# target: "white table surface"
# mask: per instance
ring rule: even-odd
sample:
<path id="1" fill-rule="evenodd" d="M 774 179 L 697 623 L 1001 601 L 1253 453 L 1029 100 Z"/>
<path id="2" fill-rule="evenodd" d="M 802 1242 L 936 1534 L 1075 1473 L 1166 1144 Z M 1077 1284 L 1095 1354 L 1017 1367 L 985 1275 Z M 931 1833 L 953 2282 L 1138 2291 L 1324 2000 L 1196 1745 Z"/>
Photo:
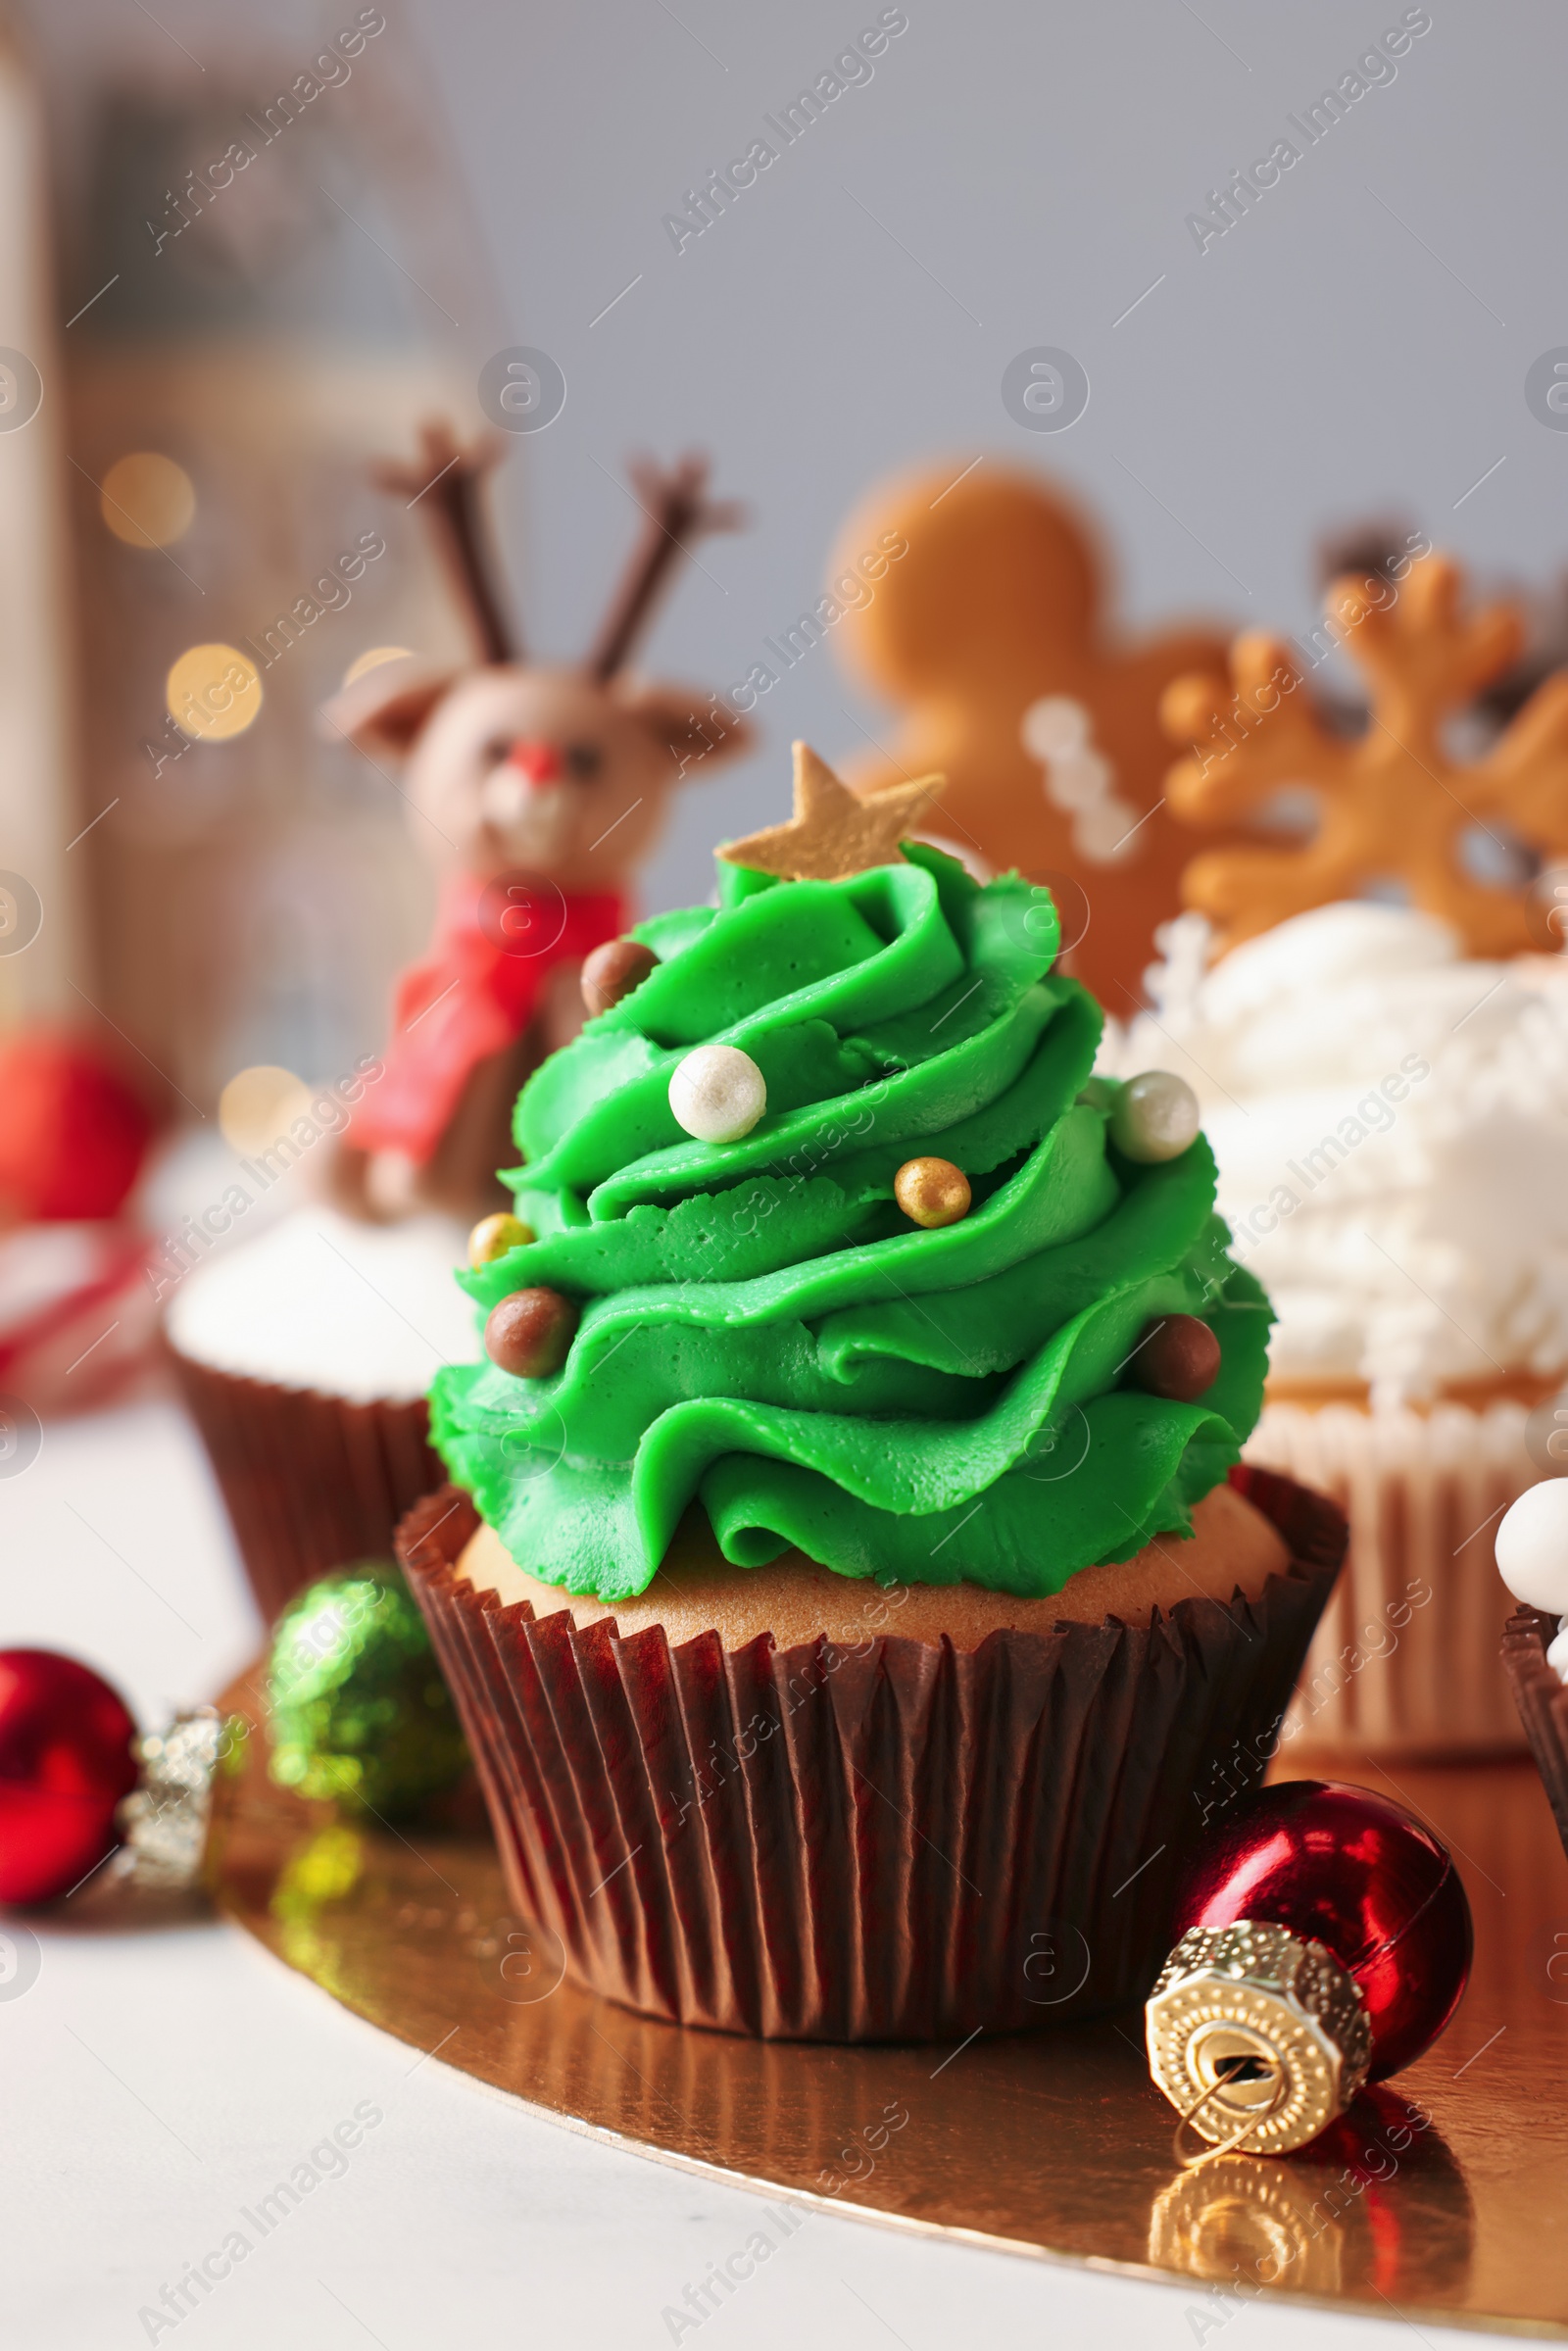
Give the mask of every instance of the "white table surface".
<path id="1" fill-rule="evenodd" d="M 760 2225 L 755 2195 L 599 2145 L 379 2033 L 230 1927 L 212 1921 L 108 1931 L 67 1911 L 35 1922 L 41 1963 L 29 1989 L 0 2002 L 5 2341 L 23 2351 L 101 2351 L 154 2341 L 188 2351 L 420 2351 L 459 2339 L 543 2351 L 629 2351 L 702 2337 L 703 2351 L 999 2344 L 1288 2351 L 1501 2339 L 1297 2309 L 1282 2299 L 1222 2312 L 1199 2283 L 1160 2286 L 919 2237 L 813 2211 L 771 2260 L 699 2327 L 675 2327 L 663 2313 Z M 195 1435 L 172 1404 L 151 1402 L 51 1426 L 31 1468 L 0 1485 L 0 1643 L 63 1646 L 107 1673 L 145 1724 L 177 1703 L 212 1695 L 257 1649 L 261 1631 Z M 174 2326 L 140 2315 L 365 2100 L 383 2115 L 348 2158 Z"/>

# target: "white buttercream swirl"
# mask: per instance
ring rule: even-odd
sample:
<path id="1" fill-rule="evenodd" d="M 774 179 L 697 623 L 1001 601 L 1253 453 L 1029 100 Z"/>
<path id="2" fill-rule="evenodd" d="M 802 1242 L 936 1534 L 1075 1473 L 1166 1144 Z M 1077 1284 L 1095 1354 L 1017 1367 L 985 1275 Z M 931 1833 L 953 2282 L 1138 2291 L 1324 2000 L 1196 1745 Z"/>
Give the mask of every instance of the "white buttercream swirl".
<path id="1" fill-rule="evenodd" d="M 1568 957 L 1526 956 L 1504 964 L 1467 959 L 1447 926 L 1413 909 L 1350 901 L 1297 915 L 1208 967 L 1209 931 L 1202 917 L 1185 914 L 1158 934 L 1164 960 L 1149 974 L 1153 1010 L 1108 1032 L 1101 1066 L 1124 1077 L 1149 1066 L 1176 1070 L 1196 1088 L 1220 1169 L 1219 1206 L 1280 1315 L 1271 1363 L 1279 1380 L 1366 1380 L 1377 1401 L 1426 1397 L 1447 1383 L 1568 1370 Z"/>
<path id="2" fill-rule="evenodd" d="M 464 1227 L 433 1213 L 391 1226 L 366 1225 L 318 1203 L 286 1214 L 264 1232 L 196 1267 L 176 1293 L 167 1313 L 170 1338 L 182 1354 L 231 1374 L 290 1387 L 312 1389 L 355 1401 L 410 1400 L 423 1395 L 442 1363 L 476 1361 L 480 1352 L 473 1309 L 454 1279 L 453 1267 L 466 1257 Z"/>

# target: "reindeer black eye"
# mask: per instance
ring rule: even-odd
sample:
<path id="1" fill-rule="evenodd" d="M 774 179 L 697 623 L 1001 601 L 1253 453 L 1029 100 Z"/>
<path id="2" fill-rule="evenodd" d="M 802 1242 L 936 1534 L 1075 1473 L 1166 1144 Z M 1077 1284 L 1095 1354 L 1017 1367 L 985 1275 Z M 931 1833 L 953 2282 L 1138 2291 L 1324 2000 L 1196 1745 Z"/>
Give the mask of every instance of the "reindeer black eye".
<path id="1" fill-rule="evenodd" d="M 513 744 L 511 738 L 493 738 L 484 745 L 481 757 L 486 765 L 494 765 L 508 759 L 513 749 Z"/>
<path id="2" fill-rule="evenodd" d="M 569 775 L 578 780 L 589 780 L 598 773 L 602 764 L 602 752 L 593 744 L 568 744 L 564 753 L 564 764 Z"/>

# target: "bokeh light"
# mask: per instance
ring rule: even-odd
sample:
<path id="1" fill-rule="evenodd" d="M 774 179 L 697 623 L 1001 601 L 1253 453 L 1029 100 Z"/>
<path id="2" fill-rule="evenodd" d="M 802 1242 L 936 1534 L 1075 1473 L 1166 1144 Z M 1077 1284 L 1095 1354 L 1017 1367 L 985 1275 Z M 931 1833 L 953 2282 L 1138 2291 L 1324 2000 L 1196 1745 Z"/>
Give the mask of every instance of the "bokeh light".
<path id="1" fill-rule="evenodd" d="M 119 459 L 105 475 L 100 494 L 102 518 L 110 531 L 128 546 L 157 550 L 180 540 L 190 526 L 197 507 L 194 486 L 184 469 L 171 459 L 153 452 L 134 452 Z"/>
<path id="2" fill-rule="evenodd" d="M 222 1089 L 219 1102 L 219 1124 L 224 1140 L 244 1156 L 271 1148 L 299 1116 L 308 1114 L 312 1092 L 302 1079 L 283 1066 L 252 1065 L 237 1072 Z"/>
<path id="3" fill-rule="evenodd" d="M 200 741 L 220 741 L 243 733 L 258 716 L 264 699 L 260 676 L 253 662 L 236 649 L 220 642 L 191 647 L 174 661 L 168 674 L 166 690 L 169 712 L 186 735 Z"/>

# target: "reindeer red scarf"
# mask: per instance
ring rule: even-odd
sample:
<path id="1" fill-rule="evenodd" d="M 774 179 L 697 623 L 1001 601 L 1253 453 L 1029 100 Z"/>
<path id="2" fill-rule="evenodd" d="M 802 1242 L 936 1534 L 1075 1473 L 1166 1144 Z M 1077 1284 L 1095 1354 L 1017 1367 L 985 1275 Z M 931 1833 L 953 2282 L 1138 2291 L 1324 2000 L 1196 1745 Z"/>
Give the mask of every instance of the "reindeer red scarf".
<path id="1" fill-rule="evenodd" d="M 367 1151 L 395 1151 L 422 1165 L 433 1156 L 473 1072 L 483 1060 L 506 1050 L 530 1023 L 549 974 L 563 963 L 578 965 L 595 948 L 619 935 L 626 922 L 626 901 L 616 892 L 568 896 L 548 890 L 537 895 L 545 910 L 516 921 L 521 900 L 506 892 L 528 889 L 522 881 L 480 884 L 466 875 L 453 875 L 445 885 L 428 955 L 401 975 L 394 1000 L 394 1030 L 384 1055 L 384 1074 L 363 1098 L 347 1129 L 347 1141 Z M 537 921 L 543 943 L 528 945 L 528 931 Z M 509 918 L 517 937 L 508 939 Z"/>

